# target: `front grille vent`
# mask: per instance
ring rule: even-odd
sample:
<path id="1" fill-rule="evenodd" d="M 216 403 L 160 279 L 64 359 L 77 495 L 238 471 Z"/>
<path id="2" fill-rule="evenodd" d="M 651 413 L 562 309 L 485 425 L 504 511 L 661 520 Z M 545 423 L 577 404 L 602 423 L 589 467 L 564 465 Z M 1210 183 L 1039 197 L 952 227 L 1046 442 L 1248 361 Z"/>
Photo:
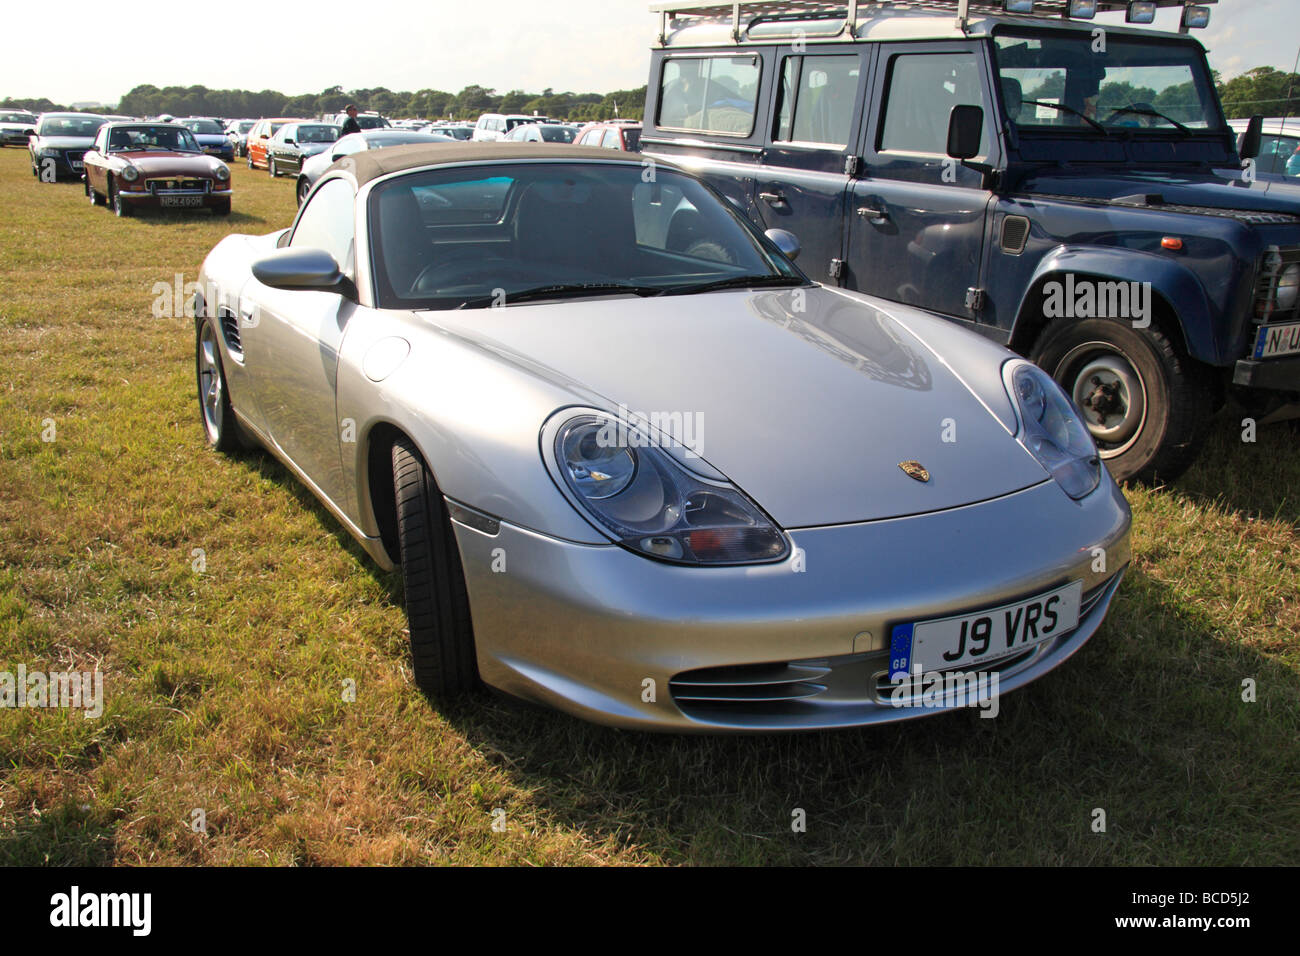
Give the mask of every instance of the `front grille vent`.
<path id="1" fill-rule="evenodd" d="M 670 682 L 670 693 L 679 705 L 706 705 L 713 706 L 782 704 L 814 697 L 827 689 L 818 680 L 830 672 L 830 668 L 807 663 L 776 663 L 740 665 L 699 669 L 678 674 Z"/>

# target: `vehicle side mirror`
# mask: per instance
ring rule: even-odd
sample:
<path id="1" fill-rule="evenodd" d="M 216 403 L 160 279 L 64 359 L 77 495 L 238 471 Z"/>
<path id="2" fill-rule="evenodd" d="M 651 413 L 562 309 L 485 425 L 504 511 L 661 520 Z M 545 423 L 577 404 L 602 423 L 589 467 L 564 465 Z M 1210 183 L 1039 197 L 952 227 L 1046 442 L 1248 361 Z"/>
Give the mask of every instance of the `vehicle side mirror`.
<path id="1" fill-rule="evenodd" d="M 957 105 L 952 108 L 949 120 L 947 139 L 947 156 L 965 161 L 971 159 L 979 154 L 982 133 L 983 111 L 981 107 L 973 105 Z"/>
<path id="2" fill-rule="evenodd" d="M 1261 140 L 1263 115 L 1257 114 L 1250 117 L 1247 128 L 1238 138 L 1238 152 L 1242 160 L 1257 158 L 1261 150 Z"/>
<path id="3" fill-rule="evenodd" d="M 254 262 L 251 267 L 252 274 L 259 282 L 272 288 L 287 290 L 343 291 L 346 281 L 335 258 L 326 250 L 314 248 L 287 247 L 278 250 Z"/>
<path id="4" fill-rule="evenodd" d="M 784 229 L 773 228 L 765 231 L 765 235 L 789 260 L 794 261 L 798 256 L 801 250 L 800 241 L 794 233 Z"/>
<path id="5" fill-rule="evenodd" d="M 286 145 L 294 145 L 296 141 L 292 138 L 287 137 L 284 141 Z"/>
<path id="6" fill-rule="evenodd" d="M 947 153 L 949 157 L 959 160 L 963 166 L 981 174 L 982 188 L 993 189 L 996 183 L 996 171 L 991 164 L 972 161 L 972 157 L 978 155 L 981 147 L 984 110 L 977 105 L 963 104 L 952 107 L 950 114 L 947 139 Z"/>

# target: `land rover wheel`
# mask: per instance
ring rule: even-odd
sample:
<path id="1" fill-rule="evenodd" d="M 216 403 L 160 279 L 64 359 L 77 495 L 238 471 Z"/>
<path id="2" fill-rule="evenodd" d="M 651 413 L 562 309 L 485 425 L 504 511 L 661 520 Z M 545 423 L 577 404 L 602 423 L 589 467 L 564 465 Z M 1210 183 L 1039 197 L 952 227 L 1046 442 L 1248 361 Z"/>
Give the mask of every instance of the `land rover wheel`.
<path id="1" fill-rule="evenodd" d="M 1171 341 L 1156 328 L 1135 329 L 1129 323 L 1107 319 L 1058 319 L 1046 326 L 1029 357 L 1058 381 L 1078 406 L 1108 468 L 1116 481 L 1173 481 L 1193 462 L 1203 441 L 1214 402 L 1213 388 L 1206 371 L 1175 349 Z"/>

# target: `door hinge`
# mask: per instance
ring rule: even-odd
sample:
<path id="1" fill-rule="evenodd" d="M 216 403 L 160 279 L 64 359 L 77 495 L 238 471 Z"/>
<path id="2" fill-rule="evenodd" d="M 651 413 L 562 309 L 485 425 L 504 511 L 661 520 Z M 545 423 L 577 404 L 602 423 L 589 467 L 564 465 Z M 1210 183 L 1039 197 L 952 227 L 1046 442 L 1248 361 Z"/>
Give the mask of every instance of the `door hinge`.
<path id="1" fill-rule="evenodd" d="M 835 278 L 840 278 L 842 274 L 844 265 L 844 260 L 837 258 L 831 258 L 828 271 L 830 277 Z"/>
<path id="2" fill-rule="evenodd" d="M 846 156 L 844 167 L 845 174 L 850 177 L 856 177 L 859 165 L 859 157 L 855 155 Z"/>
<path id="3" fill-rule="evenodd" d="M 977 312 L 983 309 L 985 300 L 985 291 L 979 288 L 971 287 L 966 290 L 965 303 L 966 308 L 973 312 Z"/>

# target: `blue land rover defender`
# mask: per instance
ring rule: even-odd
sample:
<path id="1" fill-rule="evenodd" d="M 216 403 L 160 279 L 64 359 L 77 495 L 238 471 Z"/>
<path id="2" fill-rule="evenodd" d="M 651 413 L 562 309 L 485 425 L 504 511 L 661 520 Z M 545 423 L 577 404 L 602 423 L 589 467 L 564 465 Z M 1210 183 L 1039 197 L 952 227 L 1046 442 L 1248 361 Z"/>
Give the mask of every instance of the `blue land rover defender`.
<path id="1" fill-rule="evenodd" d="M 1120 479 L 1174 479 L 1193 461 L 1213 413 L 1231 391 L 1253 408 L 1293 401 L 1300 388 L 1300 186 L 1254 175 L 1248 157 L 1259 141 L 1258 124 L 1239 141 L 1226 122 L 1201 45 L 1186 32 L 1209 18 L 1209 6 L 1174 0 L 940 0 L 931 2 L 654 3 L 660 30 L 652 53 L 642 143 L 647 156 L 670 159 L 700 174 L 764 229 L 786 229 L 799 239 L 799 264 L 815 279 L 936 312 L 978 330 L 1036 361 L 1062 383 L 1082 411 L 1113 474 Z M 1183 7 L 1180 34 L 1094 19 L 1098 11 L 1125 11 L 1127 21 L 1150 23 L 1158 7 Z M 684 251 L 710 254 L 682 209 L 673 230 Z"/>

